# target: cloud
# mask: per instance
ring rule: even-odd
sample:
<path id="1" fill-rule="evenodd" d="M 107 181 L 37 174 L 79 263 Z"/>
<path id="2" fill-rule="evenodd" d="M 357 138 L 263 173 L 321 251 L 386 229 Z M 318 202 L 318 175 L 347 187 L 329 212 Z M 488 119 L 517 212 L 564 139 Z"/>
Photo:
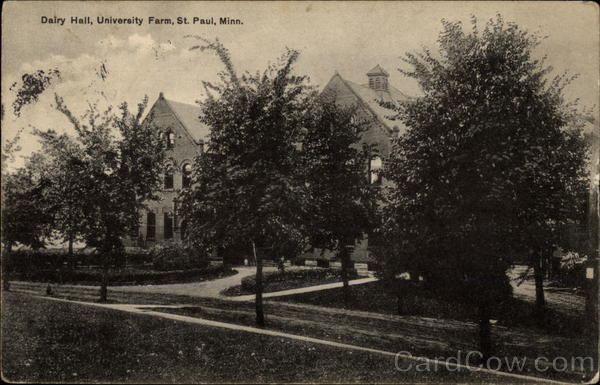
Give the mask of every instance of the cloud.
<path id="1" fill-rule="evenodd" d="M 22 64 L 18 72 L 6 74 L 2 87 L 3 103 L 5 110 L 5 117 L 2 125 L 3 143 L 12 138 L 19 128 L 24 128 L 21 154 L 29 154 L 39 148 L 36 139 L 31 134 L 33 127 L 40 129 L 53 129 L 59 132 L 73 133 L 73 129 L 65 118 L 54 108 L 54 93 L 60 95 L 76 116 L 82 116 L 91 103 L 96 103 L 102 109 L 125 102 L 134 108 L 147 94 L 151 105 L 162 90 L 168 97 L 185 102 L 192 103 L 201 96 L 201 79 L 212 80 L 221 68 L 218 60 L 190 52 L 186 47 L 182 48 L 170 41 L 158 41 L 150 34 L 145 35 L 133 34 L 123 39 L 110 35 L 97 41 L 90 52 L 71 57 L 60 55 L 50 55 L 43 59 Z M 23 73 L 30 73 L 39 69 L 45 70 L 57 68 L 61 71 L 61 78 L 42 94 L 37 103 L 24 107 L 20 118 L 12 114 L 12 104 L 15 94 L 8 89 L 13 82 L 17 82 Z"/>

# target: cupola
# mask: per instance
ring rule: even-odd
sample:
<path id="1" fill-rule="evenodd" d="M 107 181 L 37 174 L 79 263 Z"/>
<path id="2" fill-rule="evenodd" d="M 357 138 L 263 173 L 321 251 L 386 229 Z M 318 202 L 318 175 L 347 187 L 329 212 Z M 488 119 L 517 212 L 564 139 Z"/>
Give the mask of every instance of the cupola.
<path id="1" fill-rule="evenodd" d="M 378 65 L 374 66 L 367 74 L 369 81 L 369 88 L 378 91 L 388 91 L 388 81 L 389 73 L 382 68 Z"/>

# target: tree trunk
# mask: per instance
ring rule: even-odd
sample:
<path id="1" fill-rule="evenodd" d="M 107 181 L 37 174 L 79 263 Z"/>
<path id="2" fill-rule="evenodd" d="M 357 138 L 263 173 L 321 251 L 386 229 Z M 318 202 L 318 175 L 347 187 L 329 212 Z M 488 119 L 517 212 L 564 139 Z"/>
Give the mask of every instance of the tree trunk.
<path id="1" fill-rule="evenodd" d="M 262 261 L 262 255 L 258 254 L 257 256 L 256 247 L 254 241 L 252 241 L 252 245 L 254 257 L 256 262 L 256 283 L 255 287 L 256 293 L 255 301 L 256 315 L 256 324 L 260 327 L 264 327 L 265 323 L 264 318 L 263 303 L 262 294 L 263 290 L 263 286 Z"/>
<path id="2" fill-rule="evenodd" d="M 348 272 L 350 263 L 349 252 L 348 248 L 344 244 L 340 254 L 342 267 L 341 274 L 342 279 L 343 283 L 343 292 L 344 304 L 345 308 L 349 308 L 350 304 L 350 294 L 351 296 L 348 277 Z"/>
<path id="3" fill-rule="evenodd" d="M 67 261 L 68 265 L 67 265 L 71 270 L 74 269 L 75 265 L 73 255 L 73 234 L 71 230 L 68 235 L 69 239 L 68 240 L 68 254 Z"/>
<path id="4" fill-rule="evenodd" d="M 68 254 L 70 258 L 71 260 L 73 256 L 73 236 L 72 232 L 69 232 L 68 249 Z"/>
<path id="5" fill-rule="evenodd" d="M 403 299 L 399 291 L 397 294 L 397 311 L 398 315 L 403 315 L 404 313 L 404 306 Z"/>
<path id="6" fill-rule="evenodd" d="M 396 279 L 397 283 L 396 291 L 397 301 L 397 309 L 398 315 L 403 315 L 405 311 L 404 307 L 405 309 L 404 298 L 401 291 L 402 286 L 401 281 L 402 280 Z"/>
<path id="7" fill-rule="evenodd" d="M 409 272 L 410 277 L 410 281 L 413 283 L 418 283 L 419 281 L 419 273 L 415 270 L 413 270 Z"/>
<path id="8" fill-rule="evenodd" d="M 103 262 L 103 267 L 101 280 L 100 297 L 100 302 L 107 302 L 107 296 L 108 278 L 108 274 L 109 256 L 105 254 Z"/>
<path id="9" fill-rule="evenodd" d="M 3 257 L 1 262 L 3 290 L 8 291 L 10 291 L 10 284 L 8 267 L 7 261 L 11 252 L 12 252 L 12 242 L 7 242 L 5 246 L 4 252 L 2 256 Z"/>
<path id="10" fill-rule="evenodd" d="M 479 304 L 479 343 L 480 351 L 482 355 L 482 361 L 484 362 L 490 357 L 492 353 L 491 348 L 491 330 L 489 309 L 488 305 L 484 304 Z"/>
<path id="11" fill-rule="evenodd" d="M 540 326 L 543 325 L 544 320 L 545 306 L 545 298 L 543 284 L 544 277 L 544 273 L 542 267 L 542 260 L 541 255 L 538 254 L 534 265 L 535 292 L 536 292 L 535 312 L 535 316 L 537 321 Z"/>

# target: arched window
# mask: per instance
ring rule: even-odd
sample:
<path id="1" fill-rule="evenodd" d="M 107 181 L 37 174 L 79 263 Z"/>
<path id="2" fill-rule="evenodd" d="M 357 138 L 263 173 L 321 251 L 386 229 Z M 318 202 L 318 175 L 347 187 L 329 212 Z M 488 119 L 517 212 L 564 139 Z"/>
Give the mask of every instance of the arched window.
<path id="1" fill-rule="evenodd" d="M 147 224 L 146 239 L 153 240 L 155 239 L 156 231 L 156 217 L 154 213 L 152 212 L 148 212 L 147 215 L 147 220 L 146 222 Z"/>
<path id="2" fill-rule="evenodd" d="M 191 164 L 187 163 L 183 165 L 182 170 L 182 186 L 183 188 L 187 188 L 191 186 L 191 178 L 192 168 Z"/>
<path id="3" fill-rule="evenodd" d="M 382 168 L 382 161 L 381 157 L 376 156 L 370 160 L 369 171 L 369 179 L 370 183 L 375 184 L 381 184 L 382 182 L 382 178 L 379 174 L 379 172 Z"/>
<path id="4" fill-rule="evenodd" d="M 173 218 L 171 213 L 164 213 L 164 238 L 165 240 L 172 239 L 173 237 Z"/>
<path id="5" fill-rule="evenodd" d="M 174 185 L 174 178 L 172 170 L 168 170 L 165 172 L 164 181 L 164 188 L 167 189 L 173 189 Z"/>
<path id="6" fill-rule="evenodd" d="M 173 148 L 175 143 L 175 134 L 172 132 L 168 132 L 167 137 L 167 147 L 169 148 Z"/>

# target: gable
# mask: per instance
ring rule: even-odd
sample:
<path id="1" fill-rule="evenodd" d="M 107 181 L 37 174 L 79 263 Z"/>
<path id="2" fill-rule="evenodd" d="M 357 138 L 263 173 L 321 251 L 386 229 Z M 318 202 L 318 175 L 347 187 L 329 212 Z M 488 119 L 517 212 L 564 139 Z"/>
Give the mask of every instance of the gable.
<path id="1" fill-rule="evenodd" d="M 361 106 L 374 116 L 379 123 L 384 127 L 388 134 L 393 134 L 396 130 L 401 133 L 405 132 L 407 129 L 403 123 L 394 119 L 395 112 L 380 105 L 381 102 L 397 106 L 402 102 L 411 99 L 409 97 L 397 89 L 390 86 L 388 91 L 377 91 L 370 88 L 366 85 L 362 85 L 343 79 L 340 75 L 336 73 L 325 87 L 323 91 L 325 95 L 329 94 L 339 103 L 346 106 L 357 105 Z"/>
<path id="2" fill-rule="evenodd" d="M 195 144 L 202 144 L 209 140 L 210 128 L 199 120 L 201 111 L 201 107 L 165 99 L 161 92 L 161 94 L 148 113 L 144 120 L 147 123 L 151 118 L 154 125 L 162 129 L 169 128 L 178 132 L 179 136 L 184 136 L 191 142 Z"/>
<path id="3" fill-rule="evenodd" d="M 166 99 L 164 99 L 174 114 L 191 136 L 197 143 L 208 141 L 210 134 L 210 128 L 200 120 L 201 112 L 201 108 L 196 105 L 187 104 Z"/>

